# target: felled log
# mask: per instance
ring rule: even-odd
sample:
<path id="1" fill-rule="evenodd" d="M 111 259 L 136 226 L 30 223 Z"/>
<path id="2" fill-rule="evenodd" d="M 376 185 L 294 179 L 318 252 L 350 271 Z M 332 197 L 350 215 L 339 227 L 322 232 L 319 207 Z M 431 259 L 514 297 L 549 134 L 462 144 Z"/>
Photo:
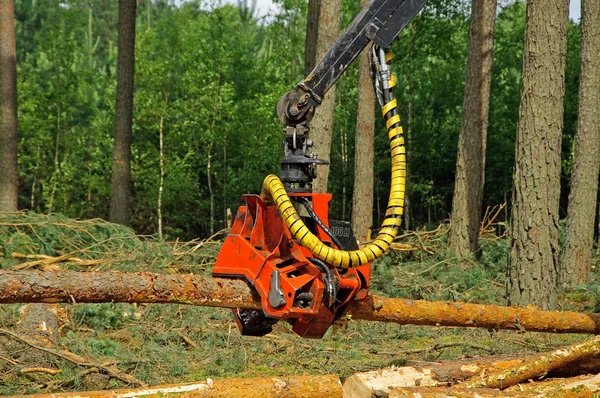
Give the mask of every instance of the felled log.
<path id="1" fill-rule="evenodd" d="M 54 272 L 0 270 L 0 303 L 38 302 L 47 303 L 63 302 L 70 303 L 122 302 L 129 303 L 175 303 L 217 307 L 256 309 L 260 308 L 260 299 L 245 282 L 239 280 L 215 279 L 198 275 L 169 275 L 146 273 L 58 271 Z M 347 318 L 363 320 L 419 325 L 476 327 L 562 333 L 585 333 L 598 334 L 600 330 L 600 315 L 591 313 L 545 311 L 532 307 L 524 308 L 450 302 L 431 302 L 370 296 L 364 300 L 351 302 L 347 308 Z"/>
<path id="2" fill-rule="evenodd" d="M 356 373 L 346 379 L 343 386 L 344 396 L 354 398 L 375 396 L 387 397 L 393 389 L 403 387 L 444 387 L 453 385 L 476 376 L 496 373 L 510 368 L 514 368 L 534 358 L 535 357 L 523 357 L 519 358 L 503 356 L 466 360 L 461 360 L 437 362 L 421 362 L 401 367 L 393 367 L 372 371 Z M 600 358 L 592 357 L 587 360 L 573 364 L 565 368 L 556 369 L 548 373 L 546 377 L 569 377 L 591 373 L 600 373 Z"/>
<path id="3" fill-rule="evenodd" d="M 462 384 L 463 387 L 472 388 L 477 388 L 481 387 L 490 388 L 506 388 L 537 377 L 544 376 L 552 370 L 567 367 L 574 363 L 588 359 L 600 353 L 600 336 L 595 338 L 550 352 L 528 360 L 523 363 L 516 366 L 489 374 L 475 376 Z"/>
<path id="4" fill-rule="evenodd" d="M 540 382 L 520 384 L 507 390 L 502 390 L 487 388 L 467 388 L 458 386 L 446 387 L 399 387 L 391 389 L 386 398 L 476 398 L 523 397 L 576 397 L 580 398 L 589 397 L 597 397 L 600 390 L 600 375 L 595 375 L 586 377 L 579 377 L 571 379 L 556 379 Z"/>
<path id="5" fill-rule="evenodd" d="M 121 398 L 132 397 L 158 397 L 173 396 L 189 398 L 229 398 L 233 397 L 244 398 L 282 397 L 291 398 L 311 397 L 318 398 L 342 398 L 342 388 L 338 376 L 307 376 L 273 377 L 238 379 L 208 379 L 203 382 L 197 383 L 175 384 L 141 388 L 99 391 L 67 393 L 37 394 L 20 397 L 34 398 L 117 397 Z"/>
<path id="6" fill-rule="evenodd" d="M 519 392 L 509 392 L 491 389 L 475 388 L 471 389 L 467 388 L 445 387 L 400 387 L 392 390 L 389 395 L 386 396 L 389 398 L 421 398 L 508 398 L 532 396 Z"/>
<path id="7" fill-rule="evenodd" d="M 448 386 L 482 373 L 493 372 L 512 367 L 522 363 L 524 359 L 491 359 L 486 359 L 466 361 L 452 361 L 433 363 L 420 363 L 409 366 L 393 367 L 365 372 L 356 373 L 346 379 L 343 386 L 344 397 L 355 398 L 376 396 L 387 397 L 392 389 L 402 387 L 433 387 Z"/>

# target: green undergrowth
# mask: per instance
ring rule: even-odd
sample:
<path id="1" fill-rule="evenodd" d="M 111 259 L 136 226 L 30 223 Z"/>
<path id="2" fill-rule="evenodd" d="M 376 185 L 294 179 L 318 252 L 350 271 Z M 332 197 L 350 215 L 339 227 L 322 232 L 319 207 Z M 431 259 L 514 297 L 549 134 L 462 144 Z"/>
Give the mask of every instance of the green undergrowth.
<path id="1" fill-rule="evenodd" d="M 585 336 L 453 328 L 406 326 L 384 323 L 350 321 L 338 324 L 321 340 L 302 339 L 291 332 L 289 325 L 282 323 L 276 325 L 273 333 L 261 338 L 244 337 L 239 334 L 229 310 L 178 305 L 136 305 L 105 303 L 68 305 L 68 319 L 62 330 L 60 347 L 96 362 L 113 364 L 121 370 L 149 384 L 201 381 L 207 378 L 271 376 L 310 374 L 335 374 L 345 377 L 359 371 L 366 371 L 394 365 L 399 366 L 416 361 L 430 361 L 507 354 L 521 355 L 544 351 L 580 340 Z M 55 256 L 68 255 L 83 259 L 103 260 L 98 264 L 83 267 L 76 262 L 61 262 L 51 267 L 84 271 L 94 270 L 147 271 L 166 273 L 208 273 L 220 247 L 219 241 L 163 242 L 151 237 L 137 237 L 130 229 L 98 220 L 78 221 L 56 216 L 16 213 L 0 217 L 0 268 L 8 269 L 32 260 L 12 257 L 12 253 Z M 483 303 L 503 304 L 507 241 L 504 237 L 486 236 L 481 241 L 482 250 L 478 258 L 458 259 L 448 254 L 444 228 L 434 234 L 407 236 L 403 241 L 417 250 L 391 252 L 373 265 L 371 291 L 378 295 L 430 300 L 453 300 Z M 58 358 L 39 355 L 38 361 L 13 364 L 1 357 L 17 359 L 24 350 L 34 351 L 0 336 L 0 395 L 46 391 L 73 391 L 128 386 L 124 382 L 96 374 L 82 375 L 85 369 Z M 596 277 L 593 283 L 562 295 L 562 303 L 564 309 L 595 310 L 600 299 L 600 283 Z M 17 327 L 20 305 L 1 305 L 0 323 L 4 329 L 13 330 Z M 58 375 L 19 373 L 22 367 L 35 365 L 62 369 Z M 45 268 L 39 264 L 29 268 Z M 54 382 L 52 389 L 44 387 Z"/>
<path id="2" fill-rule="evenodd" d="M 35 258 L 22 259 L 12 257 L 22 255 L 45 255 L 54 257 L 67 256 L 60 264 L 62 269 L 82 270 L 177 272 L 200 272 L 208 270 L 212 265 L 220 247 L 220 242 L 212 240 L 197 240 L 185 243 L 160 241 L 150 236 L 138 236 L 129 228 L 98 219 L 88 220 L 73 220 L 61 215 L 42 215 L 35 213 L 0 213 L 0 269 L 9 269 L 26 261 L 35 261 Z M 89 265 L 81 264 L 77 259 L 98 261 Z"/>

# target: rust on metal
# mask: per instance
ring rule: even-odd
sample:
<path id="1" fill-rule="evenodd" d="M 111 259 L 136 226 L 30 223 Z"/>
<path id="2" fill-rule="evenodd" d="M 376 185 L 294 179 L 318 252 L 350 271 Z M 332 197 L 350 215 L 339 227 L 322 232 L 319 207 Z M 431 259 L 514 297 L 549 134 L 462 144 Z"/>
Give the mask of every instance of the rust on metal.
<path id="1" fill-rule="evenodd" d="M 194 383 L 164 385 L 160 386 L 130 389 L 82 392 L 42 394 L 29 395 L 20 397 L 39 398 L 110 397 L 158 397 L 173 396 L 191 398 L 229 398 L 233 397 L 246 398 L 280 397 L 291 398 L 303 398 L 307 397 L 324 398 L 342 398 L 342 387 L 339 377 L 330 375 L 323 376 L 298 376 L 270 377 L 239 379 L 208 379 L 202 382 Z"/>
<path id="2" fill-rule="evenodd" d="M 251 309 L 260 309 L 260 299 L 245 282 L 239 280 L 215 279 L 199 275 L 168 275 L 148 273 L 59 271 L 55 272 L 0 270 L 0 303 L 65 302 L 93 303 L 106 302 L 147 303 L 178 303 L 202 306 Z M 350 319 L 419 325 L 475 327 L 561 333 L 577 333 L 600 334 L 600 315 L 589 313 L 543 311 L 534 307 L 525 308 L 451 302 L 432 302 L 370 296 L 363 300 L 349 302 L 345 316 Z"/>

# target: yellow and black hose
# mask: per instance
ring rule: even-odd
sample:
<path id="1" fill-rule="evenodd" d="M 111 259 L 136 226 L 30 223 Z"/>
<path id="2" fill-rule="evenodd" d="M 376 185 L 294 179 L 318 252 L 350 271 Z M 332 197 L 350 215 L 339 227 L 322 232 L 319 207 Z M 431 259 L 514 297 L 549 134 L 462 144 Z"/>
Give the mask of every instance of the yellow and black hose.
<path id="1" fill-rule="evenodd" d="M 397 102 L 390 89 L 397 83 L 395 78 L 392 74 L 388 86 L 383 92 L 385 102 L 382 108 L 382 112 L 387 128 L 391 152 L 391 183 L 387 209 L 383 223 L 376 238 L 361 249 L 350 251 L 338 250 L 323 243 L 308 228 L 297 213 L 280 179 L 275 175 L 268 175 L 263 182 L 262 196 L 265 201 L 272 201 L 277 207 L 293 237 L 316 257 L 327 263 L 339 268 L 355 267 L 369 263 L 382 256 L 389 248 L 399 229 L 403 212 L 406 181 L 406 153 L 404 143 L 403 132 L 397 110 Z M 391 61 L 391 53 L 387 52 L 386 57 L 386 62 Z"/>

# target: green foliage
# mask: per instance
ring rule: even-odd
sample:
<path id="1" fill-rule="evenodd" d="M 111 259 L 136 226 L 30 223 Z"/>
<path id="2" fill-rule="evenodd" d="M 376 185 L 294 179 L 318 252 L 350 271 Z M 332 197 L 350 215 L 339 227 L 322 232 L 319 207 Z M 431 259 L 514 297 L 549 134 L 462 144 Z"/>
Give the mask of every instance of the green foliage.
<path id="1" fill-rule="evenodd" d="M 503 304 L 504 284 L 507 247 L 507 239 L 490 236 L 486 236 L 481 239 L 481 255 L 480 259 L 472 258 L 457 258 L 448 250 L 447 241 L 442 237 L 437 240 L 437 251 L 433 254 L 425 252 L 418 252 L 416 257 L 410 257 L 406 258 L 393 252 L 376 261 L 372 275 L 371 287 L 392 297 L 434 301 L 442 300 L 459 301 L 470 301 Z"/>
<path id="2" fill-rule="evenodd" d="M 103 255 L 102 250 L 116 250 L 120 248 L 127 250 L 133 247 L 139 240 L 130 228 L 98 220 L 89 220 L 81 221 L 69 219 L 62 215 L 54 215 L 48 216 L 32 213 L 1 213 L 0 218 L 0 247 L 5 257 L 10 257 L 13 252 L 17 252 L 25 254 L 41 254 L 53 256 L 67 253 L 76 254 L 83 248 L 97 248 L 97 254 Z M 99 258 L 89 251 L 89 258 Z"/>
<path id="3" fill-rule="evenodd" d="M 529 334 L 472 329 L 424 327 L 377 322 L 348 322 L 343 329 L 333 327 L 322 340 L 304 339 L 292 333 L 287 322 L 278 323 L 269 337 L 257 338 L 240 335 L 229 310 L 195 306 L 104 303 L 67 305 L 69 320 L 63 328 L 59 343 L 61 347 L 97 363 L 109 363 L 151 385 L 191 382 L 218 377 L 261 377 L 306 374 L 335 374 L 346 377 L 353 373 L 394 365 L 401 366 L 409 360 L 446 360 L 481 354 L 501 354 L 537 352 L 576 341 L 576 335 Z M 434 300 L 453 299 L 462 301 L 502 303 L 503 284 L 507 238 L 487 235 L 483 238 L 481 259 L 470 258 L 468 265 L 448 254 L 446 241 L 447 227 L 441 226 L 436 234 L 422 235 L 423 249 L 407 253 L 391 252 L 374 265 L 370 289 L 373 294 Z M 214 260 L 221 244 L 213 241 L 178 243 L 132 238 L 130 230 L 98 220 L 86 221 L 70 220 L 63 216 L 47 216 L 21 213 L 0 221 L 1 235 L 13 227 L 20 230 L 11 232 L 23 253 L 38 253 L 39 246 L 36 235 L 45 236 L 45 229 L 57 229 L 50 246 L 57 253 L 68 251 L 59 244 L 68 244 L 87 235 L 92 246 L 80 249 L 80 257 L 95 247 L 101 253 L 103 241 L 122 249 L 102 252 L 104 263 L 97 266 L 102 269 L 125 270 L 151 270 L 155 272 L 190 272 L 191 266 Z M 60 358 L 52 357 L 51 367 L 61 368 L 62 372 L 51 378 L 40 373 L 26 378 L 19 373 L 19 368 L 6 361 L 0 362 L 0 370 L 5 375 L 0 381 L 0 395 L 18 394 L 33 391 L 49 379 L 58 383 L 47 392 L 128 387 L 114 378 L 109 383 L 100 376 L 101 385 L 94 384 L 95 372 L 89 377 L 82 374 L 85 369 Z M 561 300 L 567 308 L 590 308 L 600 300 L 598 277 L 592 285 L 582 287 Z M 2 305 L 0 309 L 0 323 L 6 328 L 16 327 L 19 317 L 19 305 Z M 24 351 L 40 366 L 42 357 L 31 347 L 6 345 L 4 357 L 17 359 Z M 451 343 L 452 347 L 443 348 L 445 343 Z M 190 345 L 182 336 L 196 344 Z"/>
<path id="4" fill-rule="evenodd" d="M 100 331 L 107 329 L 113 329 L 122 327 L 126 320 L 132 318 L 134 313 L 133 306 L 124 304 L 110 303 L 103 303 L 91 306 L 76 306 L 73 312 L 73 321 L 80 325 L 84 324 L 93 329 Z"/>
<path id="5" fill-rule="evenodd" d="M 183 243 L 175 243 L 150 241 L 138 236 L 129 228 L 98 219 L 86 220 L 78 220 L 70 219 L 61 214 L 43 215 L 30 212 L 23 213 L 4 213 L 0 215 L 0 268 L 11 268 L 20 260 L 11 258 L 14 252 L 19 256 L 26 255 L 66 256 L 61 263 L 78 270 L 82 270 L 77 262 L 68 262 L 71 257 L 86 260 L 95 260 L 96 269 L 127 271 L 163 271 L 169 267 L 173 270 L 184 269 L 188 271 L 203 272 L 213 262 L 220 245 L 214 241 L 194 241 Z M 116 323 L 119 317 L 115 315 Z"/>
<path id="6" fill-rule="evenodd" d="M 140 2 L 137 23 L 132 165 L 134 196 L 132 226 L 137 232 L 149 235 L 157 233 L 161 121 L 164 140 L 165 178 L 162 199 L 163 234 L 170 239 L 206 237 L 226 226 L 226 208 L 237 209 L 242 194 L 259 192 L 264 176 L 278 172 L 282 135 L 274 107 L 281 96 L 302 79 L 307 5 L 306 0 L 277 0 L 278 11 L 260 19 L 246 0 L 234 5 L 216 3 L 209 6 L 197 0 L 179 3 L 164 1 Z M 21 193 L 19 207 L 40 212 L 60 212 L 71 218 L 108 218 L 116 76 L 117 2 L 81 0 L 16 0 L 18 53 Z M 457 139 L 460 128 L 470 13 L 468 1 L 432 0 L 393 46 L 395 57 L 393 69 L 399 81 L 396 92 L 409 142 L 410 191 L 414 227 L 433 225 L 448 216 L 453 188 Z M 524 1 L 501 3 L 496 28 L 484 206 L 510 201 L 511 177 L 518 112 L 525 11 Z M 357 97 L 357 68 L 354 64 L 337 84 L 337 90 L 331 159 L 330 192 L 334 194 L 331 217 L 349 220 L 351 213 Z M 566 82 L 565 133 L 563 143 L 563 184 L 566 188 L 570 170 L 573 132 L 575 128 L 579 66 L 579 26 L 572 23 L 569 28 Z M 375 224 L 382 220 L 390 177 L 388 142 L 381 119 L 376 127 L 375 195 L 377 204 L 374 214 Z M 343 2 L 342 21 L 347 26 L 359 10 L 358 0 Z M 564 205 L 569 191 L 565 189 L 561 200 Z"/>

